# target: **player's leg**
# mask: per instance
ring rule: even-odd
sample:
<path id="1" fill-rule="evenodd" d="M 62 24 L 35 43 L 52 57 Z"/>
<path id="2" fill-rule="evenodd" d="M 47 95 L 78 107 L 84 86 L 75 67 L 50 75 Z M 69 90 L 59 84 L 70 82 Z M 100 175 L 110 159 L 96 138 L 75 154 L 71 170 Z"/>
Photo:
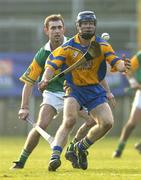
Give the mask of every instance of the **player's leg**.
<path id="1" fill-rule="evenodd" d="M 139 118 L 141 115 L 141 109 L 136 108 L 136 109 L 131 110 L 131 114 L 128 121 L 127 122 L 124 126 L 122 130 L 118 146 L 117 147 L 117 148 L 113 154 L 113 157 L 119 157 L 121 156 L 126 144 L 128 139 L 139 120 Z"/>
<path id="2" fill-rule="evenodd" d="M 87 156 L 88 154 L 87 149 L 89 149 L 93 143 L 94 143 L 99 139 L 103 137 L 111 128 L 113 124 L 113 116 L 110 108 L 108 104 L 106 103 L 104 103 L 99 105 L 90 111 L 90 113 L 92 116 L 97 122 L 97 124 L 92 127 L 88 132 L 86 136 L 79 142 L 76 144 L 76 148 L 78 152 L 78 161 L 80 168 L 85 169 L 87 169 L 88 164 L 87 161 Z"/>
<path id="3" fill-rule="evenodd" d="M 79 117 L 80 117 L 86 120 L 86 122 L 82 124 L 80 128 L 77 131 L 75 136 L 70 143 L 67 148 L 67 150 L 65 154 L 66 159 L 70 161 L 71 161 L 73 168 L 79 168 L 77 160 L 77 156 L 76 156 L 74 144 L 81 140 L 81 139 L 85 137 L 90 128 L 94 126 L 96 123 L 85 110 L 83 110 L 79 111 Z"/>
<path id="4" fill-rule="evenodd" d="M 78 109 L 80 108 L 79 105 L 76 100 L 72 97 L 69 97 L 65 99 L 64 104 L 64 110 L 63 121 L 56 133 L 53 145 L 54 145 L 53 150 L 49 164 L 48 170 L 50 171 L 54 171 L 61 165 L 60 156 L 64 146 L 65 146 L 67 142 L 68 136 L 73 127 L 75 123 L 76 122 Z"/>
<path id="5" fill-rule="evenodd" d="M 76 139 L 76 142 L 80 141 L 81 139 L 85 137 L 87 133 L 90 129 L 92 127 L 96 124 L 96 122 L 89 114 L 88 116 L 88 112 L 84 110 L 82 110 L 78 112 L 79 117 L 83 118 L 86 122 L 82 124 L 80 128 L 78 129 L 74 138 L 74 142 Z"/>
<path id="6" fill-rule="evenodd" d="M 56 114 L 56 113 L 61 111 L 63 109 L 64 101 L 62 97 L 63 97 L 64 93 L 53 93 L 48 91 L 44 91 L 43 96 L 43 101 L 41 105 L 38 117 L 37 123 L 41 128 L 45 130 L 48 126 L 50 122 L 51 122 L 53 118 Z M 23 168 L 29 156 L 33 150 L 37 145 L 39 141 L 40 135 L 37 131 L 33 128 L 29 133 L 24 146 L 22 150 L 21 154 L 18 161 L 17 161 L 13 167 L 14 168 Z"/>
<path id="7" fill-rule="evenodd" d="M 14 164 L 13 168 L 23 168 L 29 156 L 37 145 L 39 141 L 40 135 L 34 128 L 32 128 L 28 135 L 23 148 L 22 150 L 19 158 L 18 161 L 15 161 L 15 166 Z M 56 113 L 56 111 L 52 106 L 48 105 L 43 105 L 40 109 L 37 123 L 42 129 L 46 129 L 46 128 L 50 122 L 53 118 Z"/>
<path id="8" fill-rule="evenodd" d="M 119 157 L 121 156 L 124 149 L 127 141 L 133 130 L 136 126 L 138 122 L 139 120 L 140 122 L 141 112 L 141 95 L 140 91 L 137 91 L 136 95 L 135 96 L 131 111 L 129 118 L 127 122 L 124 126 L 122 130 L 118 146 L 117 147 L 117 148 L 113 154 L 113 157 Z"/>
<path id="9" fill-rule="evenodd" d="M 136 94 L 138 95 L 136 95 L 138 99 L 137 103 L 137 107 L 139 112 L 140 114 L 141 113 L 141 90 L 138 90 Z M 135 144 L 135 148 L 141 155 L 141 141 L 139 141 L 139 142 Z M 139 114 L 139 117 L 141 117 L 141 115 Z"/>

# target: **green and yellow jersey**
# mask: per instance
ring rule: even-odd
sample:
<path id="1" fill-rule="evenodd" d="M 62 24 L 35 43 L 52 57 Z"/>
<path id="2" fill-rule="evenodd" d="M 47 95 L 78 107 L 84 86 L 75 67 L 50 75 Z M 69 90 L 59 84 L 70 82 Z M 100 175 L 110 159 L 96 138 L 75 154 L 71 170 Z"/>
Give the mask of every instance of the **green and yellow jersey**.
<path id="1" fill-rule="evenodd" d="M 26 71 L 20 78 L 20 80 L 33 86 L 36 81 L 40 81 L 42 77 L 44 70 L 46 60 L 50 54 L 51 53 L 50 42 L 48 42 L 44 47 L 40 48 L 40 50 L 38 51 L 33 59 L 32 63 L 29 66 Z M 49 83 L 49 84 L 47 88 L 48 91 L 56 92 L 59 91 L 63 92 L 63 88 L 64 78 L 60 78 L 57 80 Z M 68 38 L 64 37 L 64 43 L 68 40 L 66 39 Z M 55 73 L 58 74 L 57 70 Z"/>
<path id="2" fill-rule="evenodd" d="M 136 79 L 140 84 L 141 82 L 141 51 L 139 51 L 136 55 L 131 58 L 131 69 L 134 73 Z"/>
<path id="3" fill-rule="evenodd" d="M 75 69 L 70 73 L 67 74 L 65 78 L 68 83 L 72 83 L 78 86 L 86 86 L 90 85 L 97 84 L 102 80 L 103 80 L 106 74 L 107 69 L 106 66 L 106 60 L 110 65 L 111 63 L 112 71 L 116 71 L 115 64 L 119 63 L 121 60 L 120 58 L 116 56 L 114 51 L 109 43 L 101 38 L 96 36 L 96 41 L 100 44 L 101 48 L 101 55 L 97 58 L 91 60 L 82 65 Z M 56 71 L 59 67 L 63 65 L 64 69 L 70 66 L 76 62 L 76 61 L 80 60 L 86 51 L 87 51 L 88 47 L 83 47 L 80 43 L 79 36 L 78 34 L 74 36 L 74 37 L 64 44 L 51 53 L 47 60 L 46 67 L 48 67 L 54 71 Z"/>

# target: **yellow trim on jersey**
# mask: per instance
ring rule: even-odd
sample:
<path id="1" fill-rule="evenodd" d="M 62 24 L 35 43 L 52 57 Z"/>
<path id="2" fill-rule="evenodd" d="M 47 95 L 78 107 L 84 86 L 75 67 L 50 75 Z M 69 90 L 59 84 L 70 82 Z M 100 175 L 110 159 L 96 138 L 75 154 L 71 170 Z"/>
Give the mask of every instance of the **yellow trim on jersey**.
<path id="1" fill-rule="evenodd" d="M 132 57 L 131 60 L 131 71 L 133 71 L 133 72 L 137 70 L 139 68 L 139 64 L 137 56 L 136 55 Z"/>
<path id="2" fill-rule="evenodd" d="M 26 71 L 20 78 L 21 81 L 28 84 L 33 85 L 38 79 L 38 78 L 41 74 L 43 70 L 38 64 L 34 58 L 32 62 Z"/>

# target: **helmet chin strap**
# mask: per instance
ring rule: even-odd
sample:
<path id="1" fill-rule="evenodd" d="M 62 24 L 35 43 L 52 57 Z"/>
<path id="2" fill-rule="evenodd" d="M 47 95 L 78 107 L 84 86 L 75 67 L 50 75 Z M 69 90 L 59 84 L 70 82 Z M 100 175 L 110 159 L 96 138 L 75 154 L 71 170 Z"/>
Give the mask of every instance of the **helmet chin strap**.
<path id="1" fill-rule="evenodd" d="M 95 34 L 96 33 L 91 34 L 85 33 L 79 35 L 83 38 L 83 39 L 88 40 L 92 38 Z"/>

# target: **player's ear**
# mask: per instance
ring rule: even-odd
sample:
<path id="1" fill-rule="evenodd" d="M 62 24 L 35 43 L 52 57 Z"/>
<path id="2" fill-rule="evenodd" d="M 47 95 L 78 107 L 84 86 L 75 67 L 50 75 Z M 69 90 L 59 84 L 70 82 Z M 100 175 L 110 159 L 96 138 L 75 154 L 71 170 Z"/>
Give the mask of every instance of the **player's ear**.
<path id="1" fill-rule="evenodd" d="M 64 29 L 64 34 L 66 31 L 66 27 L 62 28 Z"/>
<path id="2" fill-rule="evenodd" d="M 76 22 L 76 29 L 79 30 L 79 24 L 80 23 Z"/>
<path id="3" fill-rule="evenodd" d="M 44 32 L 47 36 L 48 34 L 48 29 L 45 25 L 44 27 Z"/>

